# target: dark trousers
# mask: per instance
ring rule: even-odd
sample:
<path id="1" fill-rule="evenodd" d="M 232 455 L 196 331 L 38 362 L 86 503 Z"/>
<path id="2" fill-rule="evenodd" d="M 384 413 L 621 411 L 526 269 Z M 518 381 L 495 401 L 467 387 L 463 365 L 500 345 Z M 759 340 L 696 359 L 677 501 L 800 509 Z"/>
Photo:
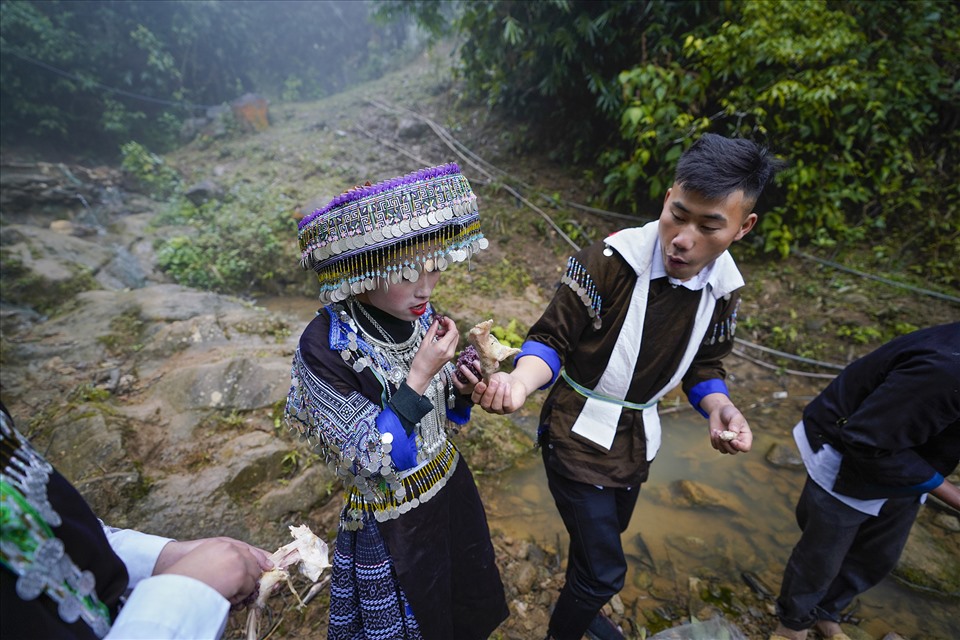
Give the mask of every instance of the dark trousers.
<path id="1" fill-rule="evenodd" d="M 639 494 L 639 486 L 628 489 L 602 488 L 570 480 L 553 471 L 548 461 L 551 452 L 548 445 L 542 449 L 549 488 L 570 537 L 569 553 L 565 584 L 562 590 L 549 623 L 549 631 L 554 640 L 580 640 L 593 619 L 608 600 L 619 592 L 623 586 L 627 568 L 620 535 L 627 528 Z"/>
<path id="2" fill-rule="evenodd" d="M 785 627 L 798 631 L 810 628 L 819 620 L 838 621 L 840 613 L 861 593 L 876 585 L 894 569 L 905 545 L 919 508 L 918 497 L 888 499 L 876 517 L 856 510 L 839 501 L 808 477 L 795 510 L 802 534 L 787 563 L 777 604 L 777 615 Z"/>

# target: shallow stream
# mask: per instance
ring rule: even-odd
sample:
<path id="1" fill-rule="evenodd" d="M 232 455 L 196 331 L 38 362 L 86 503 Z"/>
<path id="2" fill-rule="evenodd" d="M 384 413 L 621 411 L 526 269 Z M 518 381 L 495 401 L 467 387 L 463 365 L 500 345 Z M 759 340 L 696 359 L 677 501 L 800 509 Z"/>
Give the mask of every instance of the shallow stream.
<path id="1" fill-rule="evenodd" d="M 774 467 L 764 460 L 765 452 L 776 443 L 784 443 L 803 402 L 795 399 L 778 403 L 760 420 L 751 419 L 755 432 L 754 451 L 736 456 L 720 456 L 710 446 L 702 418 L 689 409 L 663 416 L 663 443 L 648 480 L 643 486 L 632 521 L 622 538 L 631 563 L 621 597 L 625 605 L 642 623 L 644 611 L 653 614 L 664 602 L 688 592 L 689 577 L 710 578 L 713 583 L 741 584 L 744 571 L 757 576 L 775 595 L 778 591 L 782 569 L 800 533 L 792 513 L 806 475 L 801 471 Z M 533 538 L 551 548 L 559 547 L 565 558 L 567 536 L 548 489 L 542 463 L 538 455 L 525 458 L 486 487 L 485 498 L 491 527 L 519 540 Z M 960 613 L 955 602 L 915 591 L 890 578 L 860 597 L 852 615 L 862 620 L 860 627 L 877 639 L 892 631 L 912 639 L 960 639 Z M 737 512 L 676 507 L 667 494 L 670 484 L 683 479 L 704 484 L 727 495 Z M 776 429 L 775 435 L 764 433 L 762 424 Z M 773 427 L 782 414 L 783 426 Z"/>

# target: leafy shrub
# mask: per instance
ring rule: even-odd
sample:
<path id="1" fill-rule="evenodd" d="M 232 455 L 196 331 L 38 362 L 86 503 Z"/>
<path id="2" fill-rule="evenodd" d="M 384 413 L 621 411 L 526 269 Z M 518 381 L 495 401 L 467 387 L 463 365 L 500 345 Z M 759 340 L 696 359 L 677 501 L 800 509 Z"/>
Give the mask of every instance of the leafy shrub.
<path id="1" fill-rule="evenodd" d="M 786 256 L 798 243 L 837 247 L 865 242 L 888 248 L 874 253 L 886 269 L 905 270 L 911 262 L 944 285 L 957 284 L 960 217 L 958 189 L 944 187 L 960 182 L 956 163 L 944 160 L 960 153 L 956 106 L 960 99 L 960 86 L 955 82 L 960 65 L 960 48 L 950 45 L 960 32 L 960 18 L 954 6 L 929 0 L 909 3 L 851 2 L 835 6 L 822 0 L 767 0 L 737 4 L 737 15 L 706 37 L 686 36 L 683 62 L 671 66 L 644 64 L 619 75 L 626 102 L 620 130 L 631 151 L 612 150 L 601 159 L 608 168 L 607 195 L 614 201 L 632 204 L 662 197 L 681 152 L 703 131 L 770 140 L 770 145 L 791 163 L 781 175 L 782 201 L 760 217 L 759 230 L 765 249 Z"/>
<path id="2" fill-rule="evenodd" d="M 299 275 L 295 222 L 293 217 L 294 201 L 284 193 L 241 183 L 229 190 L 222 201 L 212 201 L 197 207 L 184 199 L 176 200 L 158 222 L 184 224 L 193 227 L 192 233 L 175 236 L 164 241 L 157 251 L 157 261 L 160 268 L 183 285 L 224 293 L 245 294 L 256 292 L 280 292 L 292 278 Z"/>
<path id="3" fill-rule="evenodd" d="M 131 141 L 121 146 L 122 161 L 121 165 L 122 169 L 133 177 L 149 195 L 161 200 L 166 199 L 173 195 L 180 187 L 181 181 L 179 174 L 158 155 L 149 151 L 146 147 L 135 141 Z"/>

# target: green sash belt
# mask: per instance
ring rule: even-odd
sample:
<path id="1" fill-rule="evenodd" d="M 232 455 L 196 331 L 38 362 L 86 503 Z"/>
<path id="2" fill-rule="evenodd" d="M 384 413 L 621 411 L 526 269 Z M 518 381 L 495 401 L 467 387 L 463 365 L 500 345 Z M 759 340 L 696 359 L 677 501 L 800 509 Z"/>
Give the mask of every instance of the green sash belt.
<path id="1" fill-rule="evenodd" d="M 592 398 L 611 403 L 627 408 L 641 411 L 657 405 L 659 401 L 655 401 L 644 404 L 635 403 L 602 394 L 594 390 L 585 387 L 574 381 L 567 373 L 565 369 L 562 369 L 560 374 L 567 383 L 576 391 L 581 395 L 588 398 Z"/>

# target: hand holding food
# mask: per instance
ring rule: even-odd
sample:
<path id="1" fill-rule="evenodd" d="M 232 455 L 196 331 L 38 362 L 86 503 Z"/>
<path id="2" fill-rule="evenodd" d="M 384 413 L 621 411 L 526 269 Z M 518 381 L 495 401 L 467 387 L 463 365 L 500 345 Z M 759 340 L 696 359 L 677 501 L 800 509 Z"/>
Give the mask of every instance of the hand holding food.
<path id="1" fill-rule="evenodd" d="M 459 370 L 460 365 L 464 365 L 471 369 L 477 377 L 486 380 L 499 369 L 501 362 L 519 353 L 521 349 L 504 346 L 490 331 L 493 326 L 493 319 L 476 324 L 468 333 L 467 338 L 469 346 L 464 349 L 457 361 L 457 376 L 461 382 L 468 383 Z"/>

